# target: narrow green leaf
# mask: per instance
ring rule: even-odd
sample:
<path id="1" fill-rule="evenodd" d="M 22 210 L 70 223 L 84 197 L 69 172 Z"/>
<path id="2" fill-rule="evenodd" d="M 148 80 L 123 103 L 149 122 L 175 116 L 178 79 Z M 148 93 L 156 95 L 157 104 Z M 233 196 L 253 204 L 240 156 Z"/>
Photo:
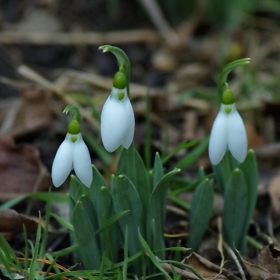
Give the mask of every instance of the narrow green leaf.
<path id="1" fill-rule="evenodd" d="M 103 231 L 108 227 L 109 227 L 116 222 L 124 215 L 125 215 L 125 214 L 130 212 L 130 210 L 125 210 L 127 211 L 123 211 L 116 214 L 111 217 L 105 221 L 101 227 L 96 231 L 96 234 L 98 234 Z"/>
<path id="2" fill-rule="evenodd" d="M 191 205 L 190 216 L 190 232 L 188 242 L 188 247 L 192 248 L 193 251 L 197 251 L 198 248 L 203 237 L 212 215 L 213 203 L 214 197 L 214 193 L 212 183 L 209 179 L 205 179 L 199 184 L 194 193 Z"/>
<path id="3" fill-rule="evenodd" d="M 228 150 L 220 163 L 216 165 L 212 165 L 213 170 L 218 184 L 219 191 L 222 196 L 224 196 L 225 190 L 226 185 L 234 169 L 238 167 L 238 163 Z"/>
<path id="4" fill-rule="evenodd" d="M 70 197 L 72 198 L 75 203 L 73 204 L 77 204 L 76 203 L 83 194 L 82 184 L 75 175 L 72 174 L 70 177 L 70 181 L 69 192 Z"/>
<path id="5" fill-rule="evenodd" d="M 73 224 L 75 237 L 78 244 L 79 248 L 80 255 L 86 269 L 99 269 L 101 263 L 100 258 L 99 248 L 97 242 L 95 232 L 96 231 L 95 226 L 93 222 L 93 218 L 95 218 L 93 214 L 95 210 L 89 199 L 85 197 L 81 197 L 83 198 L 77 202 L 75 208 L 73 212 Z"/>
<path id="6" fill-rule="evenodd" d="M 247 215 L 248 205 L 248 192 L 246 183 L 243 172 L 239 169 L 235 169 L 232 174 L 226 186 L 224 201 L 223 224 L 223 235 L 226 242 L 233 248 L 240 250 L 244 243 L 246 236 L 245 232 L 246 228 Z"/>
<path id="7" fill-rule="evenodd" d="M 203 180 L 205 177 L 205 172 L 203 167 L 200 167 L 198 171 L 197 180 Z"/>
<path id="8" fill-rule="evenodd" d="M 11 208 L 19 203 L 24 200 L 28 198 L 38 199 L 38 200 L 55 202 L 60 203 L 68 203 L 68 198 L 66 194 L 55 193 L 41 192 L 36 192 L 38 193 L 33 193 L 20 196 L 10 200 L 4 203 L 0 206 L 0 210 Z"/>
<path id="9" fill-rule="evenodd" d="M 15 262 L 17 259 L 15 254 L 13 250 L 9 244 L 2 235 L 1 233 L 0 236 L 0 262 L 4 265 L 6 269 L 10 274 L 12 273 L 11 268 L 15 263 Z M 17 269 L 21 270 L 21 266 L 20 265 L 16 263 L 17 265 L 16 264 Z"/>
<path id="10" fill-rule="evenodd" d="M 54 258 L 55 258 L 67 255 L 67 254 L 71 253 L 77 249 L 78 247 L 78 245 L 76 244 L 74 245 L 73 245 L 69 247 L 65 248 L 61 250 L 50 253 L 50 255 Z"/>
<path id="11" fill-rule="evenodd" d="M 40 248 L 39 256 L 42 257 L 45 255 L 47 243 L 49 230 L 49 225 L 51 210 L 51 202 L 52 201 L 48 200 L 46 206 L 45 223 L 44 225 L 43 232 L 42 240 Z M 51 193 L 51 189 L 50 188 L 48 193 Z"/>
<path id="12" fill-rule="evenodd" d="M 160 262 L 156 256 L 154 255 L 149 247 L 148 243 L 145 241 L 140 232 L 140 229 L 138 232 L 139 239 L 141 243 L 142 246 L 148 255 L 151 260 L 154 264 L 163 274 L 166 278 L 167 279 L 172 280 L 172 279 L 168 274 L 163 268 L 160 263 Z"/>
<path id="13" fill-rule="evenodd" d="M 133 147 L 133 145 L 128 149 L 123 149 L 118 163 L 117 171 L 117 175 L 125 175 L 132 182 L 136 189 L 141 201 L 143 206 L 144 212 L 146 212 L 147 206 L 149 202 L 149 198 L 152 191 L 152 189 L 149 183 L 147 172 L 144 164 L 142 159 L 138 153 Z"/>
<path id="14" fill-rule="evenodd" d="M 197 161 L 200 156 L 201 156 L 208 146 L 209 142 L 209 137 L 208 137 L 204 140 L 195 148 L 173 166 L 181 169 L 185 169 Z"/>
<path id="15" fill-rule="evenodd" d="M 196 138 L 195 140 L 189 141 L 190 142 L 185 141 L 179 144 L 174 150 L 174 151 L 165 157 L 163 158 L 162 163 L 164 165 L 166 163 L 175 155 L 180 151 L 184 149 L 189 148 L 195 146 L 198 142 L 198 141 Z"/>
<path id="16" fill-rule="evenodd" d="M 169 199 L 175 203 L 183 209 L 187 211 L 190 211 L 191 205 L 186 202 L 178 197 L 177 195 L 169 194 L 168 199 Z"/>
<path id="17" fill-rule="evenodd" d="M 154 164 L 153 181 L 153 187 L 157 187 L 156 186 L 163 177 L 164 175 L 164 173 L 161 159 L 158 152 L 157 152 L 155 156 Z"/>
<path id="18" fill-rule="evenodd" d="M 75 230 L 73 229 L 73 225 L 69 222 L 65 220 L 59 216 L 55 214 L 51 213 L 51 216 L 56 219 L 59 223 L 67 229 L 71 231 Z"/>
<path id="19" fill-rule="evenodd" d="M 118 220 L 123 236 L 125 236 L 125 230 L 127 226 L 129 236 L 128 237 L 128 251 L 130 256 L 139 252 L 141 248 L 139 241 L 137 238 L 138 234 L 138 227 L 144 233 L 144 222 L 143 209 L 141 201 L 133 183 L 124 175 L 121 175 L 115 178 L 112 188 L 112 195 L 115 212 L 118 213 L 126 210 L 130 210 L 130 212 L 123 216 Z M 141 274 L 141 267 L 134 265 L 134 268 L 137 274 Z"/>
<path id="20" fill-rule="evenodd" d="M 90 197 L 94 205 L 97 205 L 99 200 L 99 198 L 100 188 L 104 186 L 104 187 L 108 188 L 106 180 L 104 178 L 97 168 L 93 165 L 92 167 L 93 173 L 93 180 L 90 189 L 89 188 L 90 193 Z"/>
<path id="21" fill-rule="evenodd" d="M 125 228 L 124 243 L 124 258 L 122 272 L 123 270 L 123 280 L 127 280 L 127 275 L 128 259 L 128 250 L 129 236 L 127 224 Z"/>
<path id="22" fill-rule="evenodd" d="M 245 178 L 247 189 L 248 187 L 248 195 L 247 199 L 248 207 L 246 214 L 246 220 L 245 224 L 246 224 L 245 234 L 247 234 L 250 224 L 251 220 L 253 217 L 257 199 L 258 181 L 258 170 L 256 158 L 255 153 L 253 150 L 249 150 L 247 154 L 247 156 L 244 162 L 240 164 L 239 168 L 242 170 Z"/>
<path id="23" fill-rule="evenodd" d="M 151 195 L 148 208 L 146 224 L 146 234 L 147 238 L 152 250 L 156 250 L 161 249 L 165 247 L 164 242 L 163 232 L 165 220 L 167 197 L 168 190 L 170 179 L 179 173 L 181 169 L 176 169 L 166 174 L 160 181 L 154 189 Z M 152 229 L 152 224 L 151 224 L 154 219 L 154 223 L 156 231 L 157 236 L 153 236 Z M 163 256 L 163 253 L 159 253 L 159 256 Z"/>
<path id="24" fill-rule="evenodd" d="M 28 273 L 28 252 L 29 254 L 28 242 L 27 233 L 25 225 L 23 225 L 24 240 L 25 244 L 24 257 L 24 270 L 25 278 L 29 278 L 27 277 Z"/>
<path id="25" fill-rule="evenodd" d="M 38 256 L 39 252 L 39 248 L 41 237 L 41 216 L 39 211 L 39 219 L 38 228 L 37 228 L 35 244 L 34 249 L 32 256 L 32 259 L 30 264 L 29 273 L 29 279 L 36 279 L 37 261 Z"/>

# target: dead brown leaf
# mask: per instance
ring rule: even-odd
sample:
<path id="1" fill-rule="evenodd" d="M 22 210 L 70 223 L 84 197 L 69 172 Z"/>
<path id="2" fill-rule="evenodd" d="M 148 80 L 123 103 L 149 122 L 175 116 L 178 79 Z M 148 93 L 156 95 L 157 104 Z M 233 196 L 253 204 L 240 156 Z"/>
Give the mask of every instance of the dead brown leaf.
<path id="1" fill-rule="evenodd" d="M 33 146 L 25 144 L 15 145 L 13 138 L 9 136 L 0 135 L 0 176 L 1 180 L 0 189 L 0 201 L 4 201 L 10 199 L 19 195 L 29 193 L 35 190 L 47 190 L 51 185 L 50 175 L 46 171 L 39 158 L 39 151 Z"/>
<path id="2" fill-rule="evenodd" d="M 226 279 L 235 280 L 240 280 L 240 278 L 239 278 L 230 272 L 209 261 L 206 259 L 195 253 L 192 253 L 191 255 L 183 260 L 183 264 L 184 263 L 190 266 L 201 275 L 204 279 L 209 280 L 217 279 L 218 280 Z"/>
<path id="3" fill-rule="evenodd" d="M 23 230 L 23 224 L 28 232 L 36 232 L 38 226 L 37 222 L 24 215 L 20 214 L 16 211 L 12 209 L 5 209 L 1 211 L 0 212 L 0 232 L 10 232 L 15 233 L 22 232 Z"/>
<path id="4" fill-rule="evenodd" d="M 258 257 L 258 264 L 266 269 L 271 273 L 280 273 L 280 250 L 273 245 L 275 244 L 270 244 L 270 245 L 265 247 L 260 253 Z"/>
<path id="5" fill-rule="evenodd" d="M 43 128 L 51 124 L 51 111 L 49 103 L 48 96 L 44 92 L 39 90 L 35 88 L 34 89 L 28 88 L 23 91 L 21 98 L 16 100 L 10 107 L 6 114 L 2 124 L 1 133 L 11 135 L 15 137 L 22 136 L 35 131 Z"/>
<path id="6" fill-rule="evenodd" d="M 253 279 L 260 280 L 276 279 L 280 279 L 280 250 L 273 245 L 275 244 L 269 244 L 271 245 L 265 247 L 259 254 L 258 259 L 256 264 L 248 258 L 243 256 L 239 254 L 243 262 L 243 263 Z"/>
<path id="7" fill-rule="evenodd" d="M 249 258 L 239 255 L 244 265 L 251 276 L 253 280 L 262 280 L 267 279 L 267 278 L 270 274 L 266 269 L 252 262 Z"/>

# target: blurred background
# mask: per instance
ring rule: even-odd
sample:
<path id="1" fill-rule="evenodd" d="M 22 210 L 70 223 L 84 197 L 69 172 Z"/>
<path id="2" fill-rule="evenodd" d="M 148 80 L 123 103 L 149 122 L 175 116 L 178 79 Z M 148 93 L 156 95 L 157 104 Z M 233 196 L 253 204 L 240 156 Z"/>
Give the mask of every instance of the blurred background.
<path id="1" fill-rule="evenodd" d="M 275 179 L 277 188 L 280 180 L 277 175 L 280 162 L 280 6 L 279 0 L 223 0 L 133 0 L 0 0 L 0 160 L 1 196 L 3 201 L 34 189 L 48 189 L 51 184 L 49 172 L 56 150 L 66 135 L 68 117 L 61 113 L 67 104 L 76 104 L 82 109 L 84 137 L 91 150 L 93 163 L 102 170 L 114 172 L 116 157 L 105 152 L 101 144 L 98 119 L 103 104 L 110 92 L 113 74 L 118 70 L 115 58 L 111 53 L 103 53 L 97 47 L 106 44 L 118 46 L 126 52 L 131 62 L 131 99 L 136 115 L 135 143 L 140 152 L 144 153 L 147 111 L 147 95 L 151 109 L 151 150 L 163 153 L 171 152 L 180 142 L 198 139 L 202 141 L 209 135 L 217 110 L 216 82 L 221 69 L 228 63 L 236 59 L 251 57 L 251 64 L 233 71 L 228 78 L 229 85 L 235 95 L 237 106 L 245 122 L 249 140 L 249 147 L 256 150 L 260 168 L 260 179 L 264 187 Z M 200 165 L 212 171 L 206 150 L 193 165 L 185 172 L 185 176 L 193 176 Z M 177 160 L 190 151 L 178 152 Z"/>

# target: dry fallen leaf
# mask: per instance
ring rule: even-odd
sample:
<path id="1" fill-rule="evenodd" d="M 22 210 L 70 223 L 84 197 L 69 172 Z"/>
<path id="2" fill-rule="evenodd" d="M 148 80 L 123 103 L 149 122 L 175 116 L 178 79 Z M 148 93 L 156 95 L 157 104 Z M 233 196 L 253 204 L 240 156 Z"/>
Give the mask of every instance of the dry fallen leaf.
<path id="1" fill-rule="evenodd" d="M 7 241 L 11 241 L 11 240 L 16 233 L 24 232 L 23 231 L 23 225 L 24 225 L 27 232 L 36 232 L 38 227 L 39 221 L 39 219 L 35 217 L 28 217 L 12 209 L 5 209 L 0 211 L 0 232 L 4 237 Z M 48 225 L 48 231 L 53 232 L 55 231 L 51 225 Z M 45 226 L 45 221 L 41 219 L 41 227 L 44 228 Z"/>
<path id="2" fill-rule="evenodd" d="M 27 231 L 28 232 L 36 232 L 38 225 L 38 223 L 30 218 L 19 213 L 12 209 L 5 209 L 1 211 L 0 212 L 0 232 L 10 232 L 15 233 L 22 232 L 23 230 L 23 226 L 24 224 Z"/>
<path id="3" fill-rule="evenodd" d="M 265 268 L 266 269 L 271 273 L 280 273 L 280 250 L 277 248 L 272 244 L 269 244 L 271 245 L 265 247 L 259 254 L 258 259 L 258 265 Z"/>
<path id="4" fill-rule="evenodd" d="M 272 244 L 269 244 L 271 245 L 265 247 L 259 254 L 258 259 L 256 264 L 248 258 L 240 255 L 242 261 L 246 268 L 250 274 L 253 280 L 267 280 L 280 279 L 280 273 L 279 275 L 280 269 L 280 250 L 277 248 Z"/>
<path id="5" fill-rule="evenodd" d="M 51 185 L 50 175 L 44 170 L 46 170 L 40 161 L 39 156 L 39 151 L 33 146 L 25 144 L 15 145 L 13 138 L 9 136 L 0 135 L 0 176 L 1 180 L 0 189 L 0 201 L 4 201 L 10 199 L 19 195 L 29 193 L 35 190 L 47 190 Z"/>
<path id="6" fill-rule="evenodd" d="M 4 118 L 1 129 L 1 133 L 11 135 L 15 137 L 22 136 L 35 131 L 41 129 L 50 125 L 51 121 L 51 110 L 48 96 L 44 92 L 39 90 L 35 88 L 34 89 L 28 88 L 23 93 L 20 99 L 17 99 L 10 107 Z"/>
<path id="7" fill-rule="evenodd" d="M 251 276 L 252 278 L 252 280 L 262 280 L 267 279 L 267 277 L 271 274 L 264 268 L 263 268 L 256 264 L 252 262 L 249 258 L 239 255 L 244 265 Z"/>

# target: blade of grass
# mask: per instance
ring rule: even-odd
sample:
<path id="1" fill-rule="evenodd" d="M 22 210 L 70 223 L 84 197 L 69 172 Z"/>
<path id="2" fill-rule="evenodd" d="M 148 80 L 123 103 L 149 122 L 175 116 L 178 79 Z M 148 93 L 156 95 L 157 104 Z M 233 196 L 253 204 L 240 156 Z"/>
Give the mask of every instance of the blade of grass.
<path id="1" fill-rule="evenodd" d="M 140 242 L 142 246 L 151 260 L 154 264 L 163 274 L 166 278 L 167 279 L 172 280 L 172 279 L 168 274 L 163 268 L 160 263 L 160 262 L 157 258 L 152 252 L 148 245 L 148 244 L 144 239 L 141 234 L 139 230 L 138 233 L 138 234 Z"/>
<path id="2" fill-rule="evenodd" d="M 201 156 L 208 146 L 209 141 L 209 137 L 207 137 L 207 138 L 200 143 L 200 144 L 184 157 L 173 166 L 181 169 L 185 169 L 197 161 L 200 156 Z"/>

